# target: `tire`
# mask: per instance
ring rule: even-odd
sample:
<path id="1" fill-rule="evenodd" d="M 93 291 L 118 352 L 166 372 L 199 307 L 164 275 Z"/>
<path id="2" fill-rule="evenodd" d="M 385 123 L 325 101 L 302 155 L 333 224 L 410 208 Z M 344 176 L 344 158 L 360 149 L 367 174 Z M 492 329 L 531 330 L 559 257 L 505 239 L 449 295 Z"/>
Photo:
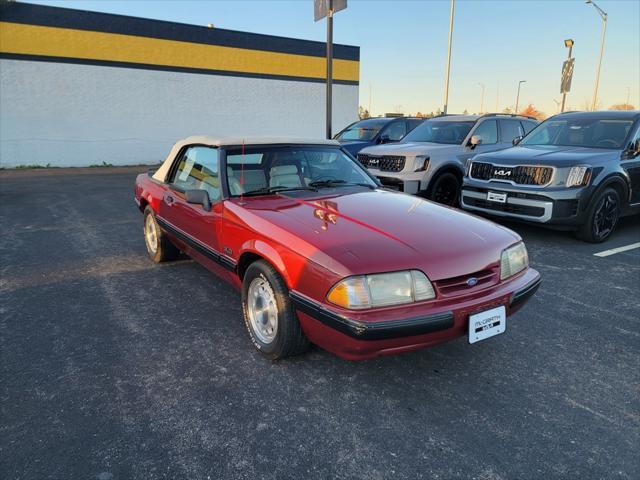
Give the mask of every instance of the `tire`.
<path id="1" fill-rule="evenodd" d="M 290 299 L 288 290 L 283 279 L 269 263 L 260 259 L 249 266 L 244 276 L 242 288 L 242 303 L 245 326 L 256 349 L 269 359 L 275 360 L 304 353 L 309 347 L 310 343 L 302 331 Z"/>
<path id="2" fill-rule="evenodd" d="M 577 236 L 582 240 L 591 243 L 600 243 L 608 239 L 615 229 L 619 220 L 621 211 L 621 203 L 619 194 L 614 188 L 606 188 L 595 196 L 589 207 L 586 221 L 577 232 Z"/>
<path id="3" fill-rule="evenodd" d="M 179 250 L 173 245 L 160 228 L 155 218 L 155 214 L 150 206 L 147 206 L 144 211 L 143 234 L 144 232 L 145 245 L 150 258 L 153 262 L 158 263 L 174 260 L 179 256 Z"/>
<path id="4" fill-rule="evenodd" d="M 461 182 L 455 174 L 447 172 L 438 175 L 432 182 L 427 197 L 431 200 L 438 203 L 449 206 L 456 207 L 459 205 L 459 200 L 461 188 Z"/>

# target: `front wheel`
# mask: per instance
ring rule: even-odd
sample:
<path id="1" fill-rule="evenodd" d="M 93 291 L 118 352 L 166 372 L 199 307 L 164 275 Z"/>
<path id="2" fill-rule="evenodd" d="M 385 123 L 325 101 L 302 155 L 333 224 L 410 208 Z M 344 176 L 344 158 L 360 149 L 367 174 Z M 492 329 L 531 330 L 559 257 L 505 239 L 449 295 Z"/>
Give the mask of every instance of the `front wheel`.
<path id="1" fill-rule="evenodd" d="M 148 205 L 144 212 L 144 235 L 145 243 L 149 256 L 154 263 L 159 263 L 176 259 L 179 254 L 179 250 L 175 247 L 161 230 L 157 222 L 153 210 Z"/>
<path id="2" fill-rule="evenodd" d="M 595 197 L 588 211 L 587 220 L 583 226 L 578 231 L 578 237 L 586 242 L 595 243 L 599 243 L 608 239 L 615 229 L 620 217 L 620 198 L 616 190 L 609 188 L 604 190 Z"/>
<path id="3" fill-rule="evenodd" d="M 454 207 L 458 205 L 461 187 L 461 183 L 456 175 L 452 173 L 443 173 L 434 179 L 429 192 L 428 198 L 438 203 L 445 205 Z"/>
<path id="4" fill-rule="evenodd" d="M 303 353 L 309 348 L 309 342 L 302 330 L 289 297 L 288 290 L 282 278 L 274 268 L 264 260 L 259 260 L 250 265 L 245 274 L 242 287 L 242 303 L 245 324 L 251 339 L 256 349 L 272 360 L 283 358 Z"/>

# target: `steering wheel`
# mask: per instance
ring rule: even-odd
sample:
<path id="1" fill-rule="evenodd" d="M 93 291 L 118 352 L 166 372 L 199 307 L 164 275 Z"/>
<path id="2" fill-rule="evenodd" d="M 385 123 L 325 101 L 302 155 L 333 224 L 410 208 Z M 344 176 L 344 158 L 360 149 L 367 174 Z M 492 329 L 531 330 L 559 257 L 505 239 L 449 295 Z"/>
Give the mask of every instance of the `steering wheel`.
<path id="1" fill-rule="evenodd" d="M 614 141 L 610 139 L 604 139 L 599 141 L 598 141 L 596 145 L 601 147 L 608 148 L 617 148 L 618 144 Z"/>

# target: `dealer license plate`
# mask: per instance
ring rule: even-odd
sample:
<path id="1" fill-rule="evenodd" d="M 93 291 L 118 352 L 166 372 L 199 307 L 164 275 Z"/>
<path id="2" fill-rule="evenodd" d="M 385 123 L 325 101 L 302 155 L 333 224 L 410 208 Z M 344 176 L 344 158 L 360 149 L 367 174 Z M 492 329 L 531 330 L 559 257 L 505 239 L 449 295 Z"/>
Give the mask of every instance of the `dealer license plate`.
<path id="1" fill-rule="evenodd" d="M 506 328 L 506 310 L 504 306 L 499 307 L 469 316 L 469 343 L 474 343 L 488 338 L 504 332 Z"/>
<path id="2" fill-rule="evenodd" d="M 489 191 L 488 193 L 487 191 L 487 200 L 489 201 L 501 203 L 506 203 L 507 199 L 507 194 L 505 193 L 501 193 L 493 192 Z"/>

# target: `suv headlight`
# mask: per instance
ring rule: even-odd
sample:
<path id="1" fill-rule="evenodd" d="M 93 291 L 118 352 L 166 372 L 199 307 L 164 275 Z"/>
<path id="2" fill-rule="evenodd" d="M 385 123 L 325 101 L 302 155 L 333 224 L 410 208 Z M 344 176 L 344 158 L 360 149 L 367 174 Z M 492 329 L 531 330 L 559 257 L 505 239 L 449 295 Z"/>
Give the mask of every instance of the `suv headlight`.
<path id="1" fill-rule="evenodd" d="M 589 183 L 591 175 L 591 166 L 575 166 L 570 169 L 566 182 L 566 187 L 583 186 Z"/>
<path id="2" fill-rule="evenodd" d="M 422 156 L 417 156 L 415 157 L 414 166 L 414 170 L 415 172 L 426 171 L 428 170 L 430 158 L 428 155 L 420 155 Z"/>
<path id="3" fill-rule="evenodd" d="M 348 277 L 334 285 L 327 296 L 328 301 L 336 305 L 350 309 L 362 309 L 411 303 L 435 298 L 435 293 L 429 280 L 424 273 L 417 270 Z"/>
<path id="4" fill-rule="evenodd" d="M 465 176 L 469 177 L 470 175 L 471 168 L 473 161 L 472 159 L 473 157 L 466 159 L 464 170 L 465 170 Z"/>
<path id="5" fill-rule="evenodd" d="M 523 242 L 520 242 L 502 251 L 501 257 L 500 274 L 500 279 L 504 280 L 526 269 L 529 265 L 528 254 L 525 246 Z"/>

